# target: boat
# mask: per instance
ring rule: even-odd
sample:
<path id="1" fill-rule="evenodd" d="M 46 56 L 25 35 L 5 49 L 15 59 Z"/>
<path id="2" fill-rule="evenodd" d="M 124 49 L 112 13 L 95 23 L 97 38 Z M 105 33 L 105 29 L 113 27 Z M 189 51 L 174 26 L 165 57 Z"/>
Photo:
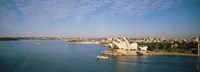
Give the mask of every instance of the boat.
<path id="1" fill-rule="evenodd" d="M 108 56 L 97 56 L 97 59 L 108 59 Z"/>
<path id="2" fill-rule="evenodd" d="M 41 45 L 41 42 L 35 42 L 35 45 Z"/>

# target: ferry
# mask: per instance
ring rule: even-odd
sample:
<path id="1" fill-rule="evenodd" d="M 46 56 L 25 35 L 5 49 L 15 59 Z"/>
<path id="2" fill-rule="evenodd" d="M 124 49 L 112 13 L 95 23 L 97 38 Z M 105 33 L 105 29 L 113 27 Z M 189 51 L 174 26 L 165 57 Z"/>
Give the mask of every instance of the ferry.
<path id="1" fill-rule="evenodd" d="M 106 56 L 97 56 L 97 59 L 108 59 L 110 57 Z"/>

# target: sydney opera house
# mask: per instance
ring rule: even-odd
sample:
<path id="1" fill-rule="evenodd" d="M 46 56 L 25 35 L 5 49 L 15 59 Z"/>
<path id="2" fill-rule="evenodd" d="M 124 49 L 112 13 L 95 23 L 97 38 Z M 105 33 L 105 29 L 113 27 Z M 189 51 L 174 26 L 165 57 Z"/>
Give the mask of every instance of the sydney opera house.
<path id="1" fill-rule="evenodd" d="M 136 43 L 131 43 L 124 37 L 120 38 L 117 38 L 113 39 L 111 43 L 109 43 L 110 48 L 109 46 L 108 50 L 102 51 L 100 52 L 104 54 L 115 55 L 145 55 L 148 53 L 146 52 L 148 47 L 146 46 L 140 46 Z"/>

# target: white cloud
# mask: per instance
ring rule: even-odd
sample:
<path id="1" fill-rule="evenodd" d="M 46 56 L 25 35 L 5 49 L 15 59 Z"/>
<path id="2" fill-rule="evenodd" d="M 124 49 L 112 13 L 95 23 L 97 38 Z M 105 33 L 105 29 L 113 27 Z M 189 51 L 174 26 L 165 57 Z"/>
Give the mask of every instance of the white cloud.
<path id="1" fill-rule="evenodd" d="M 109 14 L 113 14 L 114 13 L 116 15 L 131 15 L 140 16 L 150 13 L 158 11 L 167 9 L 177 5 L 179 5 L 177 4 L 183 1 L 179 0 L 142 0 L 130 1 L 130 2 L 126 0 L 118 0 L 114 1 L 112 6 L 110 7 L 110 11 L 107 12 L 112 12 Z"/>
<path id="2" fill-rule="evenodd" d="M 44 21 L 48 20 L 50 19 L 59 21 L 71 19 L 82 19 L 86 18 L 90 16 L 96 15 L 113 16 L 141 16 L 145 15 L 149 13 L 152 13 L 170 8 L 174 6 L 180 5 L 183 2 L 180 0 L 82 0 L 78 1 L 74 0 L 36 0 L 29 1 L 25 0 L 14 0 L 14 2 L 15 2 L 18 13 L 22 13 L 27 20 L 27 22 Z M 16 10 L 16 9 L 14 10 L 15 12 Z M 99 11 L 98 12 L 98 13 L 95 12 Z"/>

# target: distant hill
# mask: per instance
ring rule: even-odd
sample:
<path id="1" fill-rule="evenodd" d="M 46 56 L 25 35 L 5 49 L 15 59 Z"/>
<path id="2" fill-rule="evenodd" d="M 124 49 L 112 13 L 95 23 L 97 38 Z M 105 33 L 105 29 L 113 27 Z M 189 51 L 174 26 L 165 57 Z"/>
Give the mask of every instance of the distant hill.
<path id="1" fill-rule="evenodd" d="M 7 38 L 0 38 L 0 41 L 16 41 L 21 39 L 18 38 L 9 38 L 5 37 Z"/>

